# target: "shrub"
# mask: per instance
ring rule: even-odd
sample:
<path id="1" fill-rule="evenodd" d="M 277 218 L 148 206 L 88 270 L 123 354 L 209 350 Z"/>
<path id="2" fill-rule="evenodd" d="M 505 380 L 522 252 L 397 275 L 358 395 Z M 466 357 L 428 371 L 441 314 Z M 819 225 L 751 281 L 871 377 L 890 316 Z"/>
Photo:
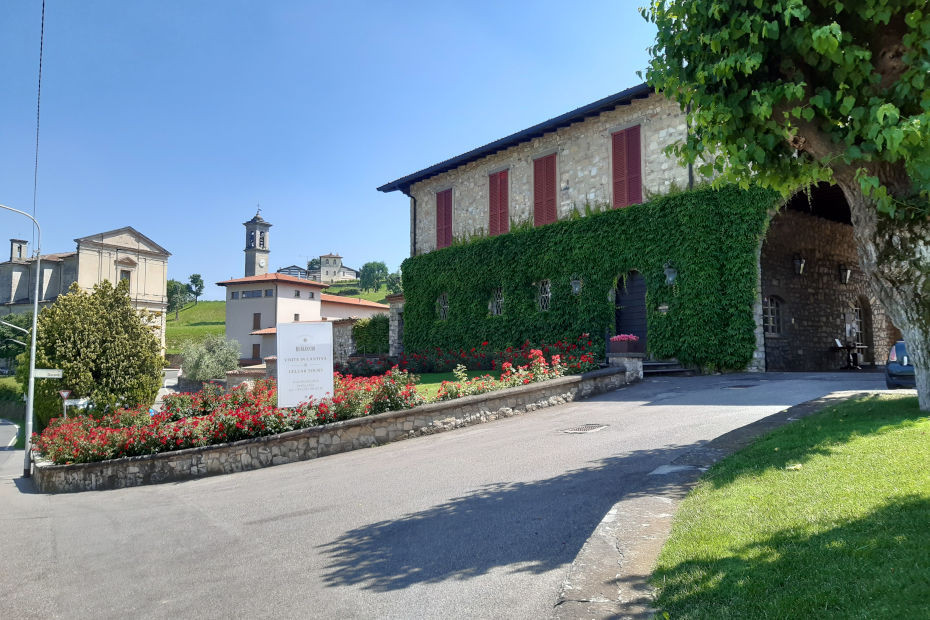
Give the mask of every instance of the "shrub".
<path id="1" fill-rule="evenodd" d="M 358 296 L 361 291 L 357 288 L 345 288 L 341 290 L 336 292 L 337 295 L 344 296 Z"/>
<path id="2" fill-rule="evenodd" d="M 139 406 L 146 409 L 154 402 L 163 380 L 160 342 L 149 323 L 150 315 L 133 307 L 130 299 L 127 282 L 121 281 L 116 287 L 105 280 L 88 293 L 73 283 L 68 293 L 59 297 L 56 302 L 45 308 L 39 313 L 36 349 L 36 367 L 63 369 L 63 380 L 37 379 L 35 387 L 35 417 L 37 430 L 43 429 L 50 419 L 61 412 L 61 401 L 57 391 L 64 387 L 70 389 L 74 398 L 88 397 L 93 404 L 92 413 L 99 414 L 112 411 L 118 406 Z M 27 352 L 18 357 L 17 380 L 25 387 L 28 382 L 29 361 Z"/>
<path id="3" fill-rule="evenodd" d="M 228 340 L 219 335 L 210 335 L 201 341 L 189 341 L 184 344 L 182 351 L 182 363 L 183 373 L 185 377 L 195 381 L 204 381 L 223 378 L 226 371 L 237 368 L 240 351 L 238 342 L 234 340 Z"/>
<path id="4" fill-rule="evenodd" d="M 387 315 L 377 315 L 367 319 L 360 319 L 353 325 L 352 332 L 356 347 L 356 351 L 361 354 L 386 354 L 389 350 L 389 320 Z"/>

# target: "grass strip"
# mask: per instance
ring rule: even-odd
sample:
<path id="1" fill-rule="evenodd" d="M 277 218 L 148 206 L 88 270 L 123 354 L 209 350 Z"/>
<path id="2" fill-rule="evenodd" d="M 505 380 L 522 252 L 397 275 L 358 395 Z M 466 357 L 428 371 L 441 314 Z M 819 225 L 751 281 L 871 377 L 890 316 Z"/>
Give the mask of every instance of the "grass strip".
<path id="1" fill-rule="evenodd" d="M 926 617 L 930 596 L 930 417 L 919 411 L 915 396 L 882 395 L 841 404 L 775 431 L 714 466 L 681 505 L 670 537 L 659 557 L 652 581 L 658 590 L 659 617 L 693 618 Z"/>

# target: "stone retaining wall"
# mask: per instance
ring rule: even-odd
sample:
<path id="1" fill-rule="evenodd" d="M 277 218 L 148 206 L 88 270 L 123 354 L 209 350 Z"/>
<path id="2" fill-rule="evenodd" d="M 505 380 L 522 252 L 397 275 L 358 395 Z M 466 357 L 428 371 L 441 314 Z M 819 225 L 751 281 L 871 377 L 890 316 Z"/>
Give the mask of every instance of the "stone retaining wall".
<path id="1" fill-rule="evenodd" d="M 44 492 L 69 492 L 118 488 L 191 479 L 198 477 L 236 472 L 305 460 L 434 433 L 508 417 L 617 389 L 628 383 L 626 368 L 612 367 L 586 373 L 449 401 L 424 405 L 412 409 L 359 418 L 275 435 L 204 447 L 100 462 L 60 466 L 37 458 L 33 478 L 38 489 Z"/>

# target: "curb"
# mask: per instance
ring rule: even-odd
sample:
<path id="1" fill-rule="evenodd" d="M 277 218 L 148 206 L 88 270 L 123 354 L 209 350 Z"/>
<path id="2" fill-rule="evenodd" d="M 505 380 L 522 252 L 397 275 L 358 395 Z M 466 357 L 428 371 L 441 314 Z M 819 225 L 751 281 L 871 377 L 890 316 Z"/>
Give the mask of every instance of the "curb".
<path id="1" fill-rule="evenodd" d="M 658 556 L 671 531 L 672 523 L 679 504 L 695 486 L 706 469 L 722 459 L 746 447 L 764 434 L 833 405 L 854 398 L 872 395 L 873 391 L 837 391 L 791 407 L 719 436 L 699 447 L 690 450 L 650 473 L 663 474 L 661 490 L 654 493 L 622 500 L 614 505 L 597 526 L 576 556 L 560 589 L 551 617 L 558 620 L 603 618 L 648 620 L 655 616 L 654 590 L 649 581 Z M 630 523 L 640 525 L 634 529 Z"/>

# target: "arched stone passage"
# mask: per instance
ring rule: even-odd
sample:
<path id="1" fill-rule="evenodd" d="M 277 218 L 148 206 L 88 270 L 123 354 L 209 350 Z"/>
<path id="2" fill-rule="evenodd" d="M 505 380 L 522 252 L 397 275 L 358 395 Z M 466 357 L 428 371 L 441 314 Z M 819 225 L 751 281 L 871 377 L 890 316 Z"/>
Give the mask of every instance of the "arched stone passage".
<path id="1" fill-rule="evenodd" d="M 822 371 L 839 369 L 845 361 L 845 352 L 836 346 L 837 339 L 845 346 L 855 346 L 860 339 L 860 358 L 868 363 L 883 360 L 888 348 L 894 341 L 896 331 L 882 308 L 870 294 L 867 280 L 860 269 L 847 202 L 838 187 L 821 184 L 791 198 L 772 219 L 761 249 L 760 260 L 762 312 L 760 318 L 764 339 L 766 369 L 772 371 Z M 859 328 L 855 328 L 857 308 Z"/>

